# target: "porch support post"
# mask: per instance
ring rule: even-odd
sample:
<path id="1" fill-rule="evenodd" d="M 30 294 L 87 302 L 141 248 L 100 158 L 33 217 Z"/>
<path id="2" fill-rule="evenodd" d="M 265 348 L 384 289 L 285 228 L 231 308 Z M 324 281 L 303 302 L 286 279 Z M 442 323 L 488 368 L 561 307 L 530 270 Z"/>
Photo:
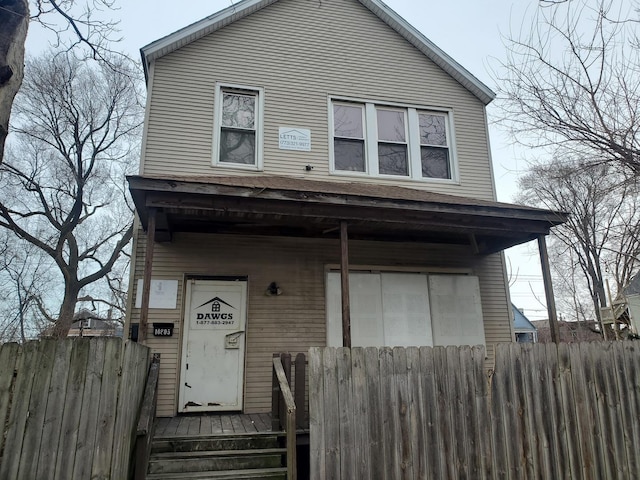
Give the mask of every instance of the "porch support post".
<path id="1" fill-rule="evenodd" d="M 545 234 L 538 236 L 538 244 L 545 291 L 548 313 L 551 337 L 552 342 L 556 343 L 560 343 L 560 336 L 559 327 L 557 319 L 557 314 L 551 278 L 549 261 L 545 238 Z"/>
<path id="2" fill-rule="evenodd" d="M 156 226 L 156 208 L 151 207 L 148 211 L 147 240 L 146 246 L 144 270 L 143 275 L 143 284 L 140 317 L 138 331 L 138 343 L 145 344 L 146 336 L 148 321 L 148 314 L 150 298 L 152 266 L 154 253 L 155 234 Z"/>
<path id="3" fill-rule="evenodd" d="M 342 312 L 342 320 L 343 342 L 343 347 L 351 348 L 350 308 L 349 299 L 349 270 L 348 247 L 348 238 L 347 221 L 341 221 L 340 224 L 341 261 L 341 290 Z"/>

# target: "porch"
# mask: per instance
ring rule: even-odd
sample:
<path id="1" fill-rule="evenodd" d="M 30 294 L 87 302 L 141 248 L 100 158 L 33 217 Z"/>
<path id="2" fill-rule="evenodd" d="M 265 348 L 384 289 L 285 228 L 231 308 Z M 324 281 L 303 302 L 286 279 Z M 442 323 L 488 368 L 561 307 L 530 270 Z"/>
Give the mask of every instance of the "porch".
<path id="1" fill-rule="evenodd" d="M 228 435 L 241 434 L 272 433 L 272 413 L 264 413 L 246 414 L 234 413 L 232 414 L 188 414 L 167 418 L 157 418 L 154 423 L 155 433 L 154 438 L 161 438 L 195 436 Z"/>

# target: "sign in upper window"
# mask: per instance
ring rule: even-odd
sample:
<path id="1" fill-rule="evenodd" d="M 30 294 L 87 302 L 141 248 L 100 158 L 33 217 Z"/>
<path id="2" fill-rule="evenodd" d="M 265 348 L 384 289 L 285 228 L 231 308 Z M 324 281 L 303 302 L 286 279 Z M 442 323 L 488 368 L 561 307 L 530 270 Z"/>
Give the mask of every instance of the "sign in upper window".
<path id="1" fill-rule="evenodd" d="M 454 180 L 455 172 L 450 137 L 450 117 L 449 112 L 427 111 L 411 107 L 403 107 L 380 105 L 372 103 L 353 102 L 333 100 L 331 104 L 331 122 L 333 135 L 331 147 L 332 173 L 360 173 L 375 176 L 388 176 L 405 177 L 417 180 L 432 179 Z"/>
<path id="2" fill-rule="evenodd" d="M 216 89 L 215 106 L 215 116 L 216 122 L 214 134 L 214 165 L 242 168 L 260 169 L 262 164 L 261 154 L 262 150 L 262 89 L 218 84 Z"/>

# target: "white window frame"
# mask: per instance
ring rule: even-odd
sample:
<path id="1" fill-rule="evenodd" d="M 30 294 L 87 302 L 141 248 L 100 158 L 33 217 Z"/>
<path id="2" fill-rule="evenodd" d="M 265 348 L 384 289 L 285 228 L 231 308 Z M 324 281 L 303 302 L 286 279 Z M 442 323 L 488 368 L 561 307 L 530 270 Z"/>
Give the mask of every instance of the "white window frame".
<path id="1" fill-rule="evenodd" d="M 216 82 L 215 86 L 214 109 L 213 154 L 212 163 L 214 167 L 259 171 L 263 171 L 263 148 L 264 88 L 260 87 L 241 85 L 228 83 Z M 256 96 L 255 129 L 255 164 L 243 164 L 220 161 L 220 145 L 222 121 L 223 105 L 222 99 L 225 92 L 250 94 Z"/>
<path id="2" fill-rule="evenodd" d="M 330 174 L 344 176 L 370 177 L 431 183 L 459 184 L 453 114 L 452 109 L 386 102 L 382 102 L 360 99 L 335 96 L 328 96 L 329 131 Z M 363 130 L 365 138 L 365 172 L 339 170 L 335 168 L 334 143 L 334 121 L 333 108 L 334 104 L 350 104 L 364 106 L 364 120 Z M 406 122 L 408 153 L 408 176 L 384 174 L 379 174 L 378 159 L 377 109 L 403 109 L 406 113 Z M 450 178 L 435 178 L 422 176 L 421 149 L 418 113 L 431 113 L 445 117 L 446 134 L 449 157 Z"/>

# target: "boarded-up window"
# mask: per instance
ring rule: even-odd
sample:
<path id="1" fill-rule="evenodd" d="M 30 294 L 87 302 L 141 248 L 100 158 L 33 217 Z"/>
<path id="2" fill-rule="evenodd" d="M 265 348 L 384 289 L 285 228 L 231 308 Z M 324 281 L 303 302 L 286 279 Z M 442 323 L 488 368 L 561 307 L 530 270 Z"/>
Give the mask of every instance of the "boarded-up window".
<path id="1" fill-rule="evenodd" d="M 349 274 L 350 292 L 352 346 L 415 346 L 484 344 L 484 333 L 478 281 L 477 277 L 460 275 L 435 275 L 400 273 L 371 273 L 355 272 Z M 340 273 L 330 272 L 327 277 L 327 345 L 332 346 L 342 346 L 342 330 Z"/>

